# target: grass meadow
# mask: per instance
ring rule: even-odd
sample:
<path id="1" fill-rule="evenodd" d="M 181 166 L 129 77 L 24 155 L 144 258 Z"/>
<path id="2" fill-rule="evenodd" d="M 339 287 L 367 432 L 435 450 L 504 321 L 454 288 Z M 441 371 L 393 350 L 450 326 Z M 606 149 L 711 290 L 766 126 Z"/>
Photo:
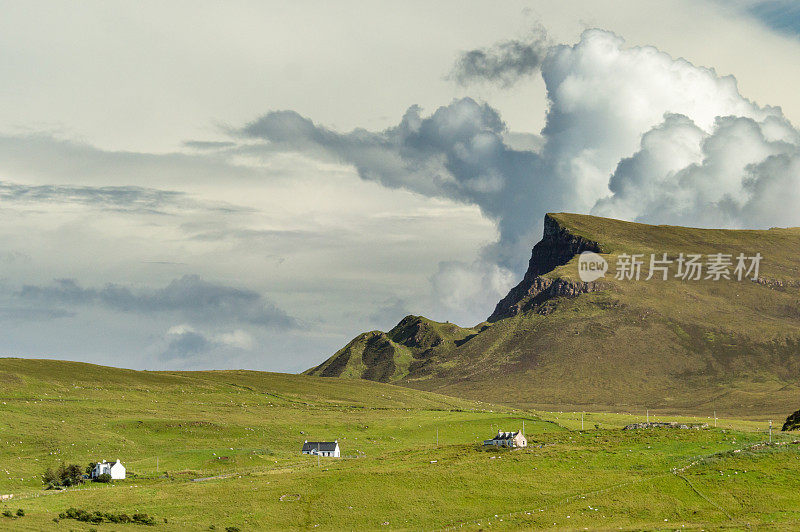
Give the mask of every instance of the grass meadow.
<path id="1" fill-rule="evenodd" d="M 0 494 L 14 494 L 14 498 L 0 503 L 0 510 L 23 508 L 25 517 L 0 517 L 0 530 L 160 530 L 393 529 L 630 529 L 800 529 L 800 448 L 789 434 L 773 434 L 774 445 L 758 445 L 768 439 L 765 421 L 721 419 L 685 419 L 712 423 L 704 430 L 661 429 L 622 431 L 624 424 L 645 420 L 645 413 L 586 413 L 581 431 L 581 413 L 524 411 L 370 382 L 252 372 L 137 372 L 66 362 L 0 359 Z M 106 485 L 89 483 L 62 491 L 44 491 L 40 476 L 46 467 L 120 458 L 128 469 L 129 478 Z M 146 513 L 155 518 L 156 525 L 81 522 L 57 517 L 69 507 L 113 513 Z M 480 442 L 499 430 L 519 430 L 524 422 L 530 447 L 514 451 L 481 448 Z M 298 452 L 304 440 L 340 440 L 342 459 L 305 457 Z M 681 420 L 651 412 L 651 420 Z"/>

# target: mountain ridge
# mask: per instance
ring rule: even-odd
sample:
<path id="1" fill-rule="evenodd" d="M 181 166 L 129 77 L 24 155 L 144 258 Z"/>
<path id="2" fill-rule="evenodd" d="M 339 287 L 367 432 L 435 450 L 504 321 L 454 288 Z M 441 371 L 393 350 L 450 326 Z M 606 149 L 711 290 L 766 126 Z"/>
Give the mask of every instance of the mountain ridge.
<path id="1" fill-rule="evenodd" d="M 470 329 L 409 315 L 388 333 L 372 330 L 373 344 L 362 334 L 318 367 L 308 370 L 308 374 L 350 378 L 367 378 L 458 396 L 529 407 L 605 409 L 657 408 L 694 413 L 718 408 L 733 413 L 794 411 L 800 399 L 800 272 L 800 229 L 738 230 L 702 229 L 663 225 L 659 226 L 565 213 L 547 214 L 542 240 L 534 246 L 526 275 L 499 303 L 488 320 Z M 577 255 L 584 251 L 597 252 L 611 264 L 625 254 L 676 256 L 681 253 L 764 255 L 757 280 L 629 280 L 612 276 L 586 283 L 578 278 Z M 425 345 L 408 341 L 420 335 L 430 337 Z"/>

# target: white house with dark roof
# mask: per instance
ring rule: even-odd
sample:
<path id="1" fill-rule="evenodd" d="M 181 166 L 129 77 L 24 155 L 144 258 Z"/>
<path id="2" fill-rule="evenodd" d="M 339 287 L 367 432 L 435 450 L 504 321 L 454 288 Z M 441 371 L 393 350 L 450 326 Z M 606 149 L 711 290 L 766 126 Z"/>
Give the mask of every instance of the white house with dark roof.
<path id="1" fill-rule="evenodd" d="M 317 455 L 327 457 L 340 457 L 340 448 L 338 444 L 338 440 L 331 442 L 310 442 L 306 440 L 303 445 L 301 450 L 302 454 Z"/>
<path id="2" fill-rule="evenodd" d="M 121 463 L 119 459 L 114 462 L 104 460 L 97 463 L 91 473 L 91 478 L 94 479 L 105 473 L 109 474 L 112 480 L 120 480 L 125 479 L 126 473 L 126 468 Z"/>
<path id="3" fill-rule="evenodd" d="M 527 447 L 527 440 L 521 431 L 513 432 L 506 432 L 500 431 L 493 439 L 484 440 L 483 445 L 492 445 L 500 447 L 517 448 Z"/>

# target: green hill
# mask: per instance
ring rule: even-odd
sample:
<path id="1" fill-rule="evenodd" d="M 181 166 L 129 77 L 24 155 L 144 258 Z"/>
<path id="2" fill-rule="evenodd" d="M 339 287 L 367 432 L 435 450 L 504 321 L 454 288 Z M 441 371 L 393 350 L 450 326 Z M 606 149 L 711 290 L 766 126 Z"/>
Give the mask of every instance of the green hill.
<path id="1" fill-rule="evenodd" d="M 236 371 L 182 372 L 140 372 L 77 363 L 42 360 L 0 359 L 0 495 L 14 495 L 0 500 L 0 530 L 144 530 L 141 524 L 114 523 L 111 517 L 147 513 L 157 531 L 218 530 L 301 530 L 540 529 L 694 529 L 796 528 L 800 522 L 800 445 L 790 445 L 794 433 L 775 433 L 773 446 L 765 446 L 767 423 L 724 419 L 715 428 L 709 419 L 650 416 L 650 421 L 710 422 L 710 428 L 694 430 L 661 429 L 619 430 L 626 425 L 647 420 L 644 415 L 525 412 L 370 381 Z M 91 461 L 120 458 L 128 478 L 106 484 L 88 483 L 62 491 L 44 490 L 41 473 L 64 462 L 85 466 Z M 499 430 L 519 430 L 523 424 L 530 446 L 514 452 L 479 445 Z M 343 457 L 319 459 L 299 453 L 303 440 L 339 440 Z M 77 509 L 103 522 L 81 522 L 67 517 L 69 508 Z M 413 342 L 434 343 L 423 333 Z"/>
<path id="2" fill-rule="evenodd" d="M 471 401 L 368 381 L 351 383 L 300 375 L 242 370 L 189 371 L 139 371 L 75 362 L 41 359 L 0 358 L 0 399 L 18 401 L 46 394 L 54 402 L 66 397 L 71 401 L 94 401 L 119 398 L 124 391 L 128 402 L 160 396 L 163 402 L 181 401 L 188 392 L 199 405 L 204 401 L 227 400 L 237 395 L 268 397 L 271 403 L 283 405 L 300 404 L 320 407 L 327 406 L 380 408 L 475 409 L 479 404 Z"/>
<path id="3" fill-rule="evenodd" d="M 62 460 L 84 464 L 94 460 L 123 458 L 130 471 L 148 473 L 168 471 L 185 476 L 213 476 L 220 470 L 283 463 L 286 458 L 294 459 L 304 439 L 339 439 L 346 443 L 346 452 L 367 451 L 355 442 L 368 433 L 374 440 L 366 443 L 371 452 L 396 449 L 398 440 L 386 436 L 402 434 L 406 444 L 435 439 L 435 431 L 430 424 L 435 417 L 460 416 L 467 420 L 493 407 L 487 404 L 369 381 L 350 381 L 298 375 L 249 371 L 155 372 L 128 370 L 82 363 L 50 360 L 0 358 L 0 475 L 0 494 L 41 487 L 43 467 L 56 465 Z M 369 430 L 378 416 L 393 429 Z M 500 420 L 504 415 L 488 414 L 482 428 Z M 215 457 L 226 456 L 224 463 Z"/>
<path id="4" fill-rule="evenodd" d="M 359 378 L 387 382 L 395 382 L 411 375 L 421 375 L 433 370 L 438 359 L 435 355 L 455 349 L 467 339 L 479 332 L 480 328 L 468 329 L 462 328 L 450 323 L 441 323 L 419 316 L 408 316 L 389 332 L 373 331 L 361 334 L 330 358 L 318 366 L 307 371 L 306 374 L 327 377 L 339 377 Z"/>
<path id="5" fill-rule="evenodd" d="M 779 415 L 795 410 L 800 387 L 800 229 L 721 230 L 649 225 L 564 213 L 546 215 L 544 237 L 534 248 L 525 278 L 500 303 L 487 321 L 470 330 L 409 315 L 388 333 L 374 331 L 360 335 L 309 374 L 375 380 L 462 397 L 529 407 L 599 410 L 644 409 L 708 414 L 714 411 L 740 416 Z M 680 254 L 727 254 L 733 256 L 762 254 L 758 279 L 683 280 L 675 277 L 675 263 L 667 280 L 658 277 L 645 281 L 651 253 L 660 258 L 664 252 L 673 259 Z M 612 267 L 607 277 L 588 283 L 579 280 L 577 253 L 599 251 Z M 622 254 L 643 254 L 645 263 L 641 281 L 614 278 L 614 266 Z"/>

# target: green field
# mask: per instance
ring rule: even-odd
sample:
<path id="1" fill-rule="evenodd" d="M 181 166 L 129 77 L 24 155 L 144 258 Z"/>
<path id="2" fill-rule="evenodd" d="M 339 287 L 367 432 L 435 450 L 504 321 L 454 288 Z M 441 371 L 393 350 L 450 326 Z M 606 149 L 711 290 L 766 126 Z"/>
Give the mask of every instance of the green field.
<path id="1" fill-rule="evenodd" d="M 624 424 L 644 420 L 644 415 L 586 413 L 581 431 L 581 413 L 527 412 L 366 381 L 240 371 L 198 372 L 137 372 L 69 362 L 0 359 L 0 494 L 15 494 L 14 499 L 0 504 L 0 510 L 23 508 L 27 514 L 20 518 L 0 517 L 0 529 L 35 530 L 221 530 L 234 526 L 242 530 L 283 529 L 483 529 L 506 528 L 599 529 L 800 528 L 800 445 L 788 444 L 749 448 L 767 438 L 763 422 L 724 419 L 706 430 L 661 429 L 622 431 Z M 118 458 L 127 466 L 130 478 L 107 485 L 89 484 L 63 491 L 43 491 L 40 474 L 63 461 L 79 463 Z M 115 513 L 146 513 L 156 518 L 157 525 L 88 523 L 56 518 L 69 507 Z M 524 421 L 531 447 L 516 451 L 484 450 L 477 444 L 498 430 L 518 430 Z M 319 460 L 298 453 L 304 440 L 339 439 L 344 458 Z M 775 442 L 792 441 L 789 434 L 777 434 Z"/>

